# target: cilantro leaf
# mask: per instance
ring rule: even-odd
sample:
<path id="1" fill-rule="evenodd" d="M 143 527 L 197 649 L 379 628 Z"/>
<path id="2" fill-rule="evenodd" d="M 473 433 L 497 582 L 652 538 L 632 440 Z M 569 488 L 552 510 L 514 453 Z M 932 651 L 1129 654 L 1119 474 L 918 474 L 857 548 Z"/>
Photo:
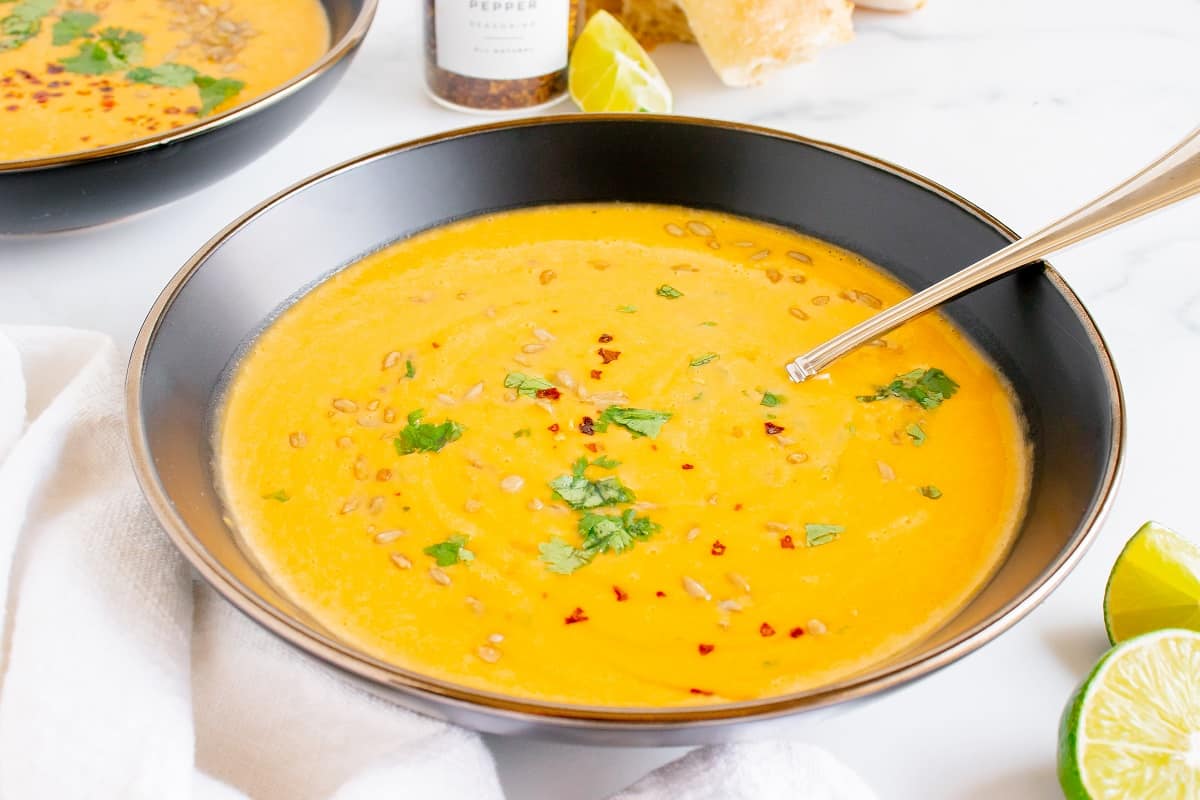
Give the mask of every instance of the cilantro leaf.
<path id="1" fill-rule="evenodd" d="M 900 375 L 886 386 L 880 388 L 872 395 L 857 396 L 859 401 L 866 402 L 873 402 L 893 397 L 906 399 L 916 403 L 926 409 L 933 409 L 954 395 L 960 386 L 944 372 L 936 368 L 918 369 Z"/>
<path id="2" fill-rule="evenodd" d="M 13 7 L 10 14 L 0 19 L 0 52 L 16 48 L 38 35 L 41 29 L 42 19 L 52 11 L 56 0 L 26 0 Z"/>
<path id="3" fill-rule="evenodd" d="M 623 313 L 636 313 L 638 309 L 634 306 L 630 305 L 621 305 L 623 306 L 618 306 L 616 310 Z"/>
<path id="4" fill-rule="evenodd" d="M 632 547 L 636 541 L 646 539 L 662 527 L 646 517 L 637 517 L 634 509 L 628 509 L 619 516 L 608 516 L 587 512 L 580 518 L 578 528 L 583 540 L 585 550 L 597 552 L 622 552 Z"/>
<path id="5" fill-rule="evenodd" d="M 702 326 L 709 327 L 714 327 L 718 325 L 718 323 L 714 321 L 705 321 L 699 324 Z"/>
<path id="6" fill-rule="evenodd" d="M 513 433 L 513 437 L 516 438 L 531 437 L 531 428 L 523 428 L 519 429 Z"/>
<path id="7" fill-rule="evenodd" d="M 603 411 L 598 421 L 600 425 L 599 430 L 605 430 L 608 423 L 615 423 L 626 428 L 636 437 L 647 436 L 654 438 L 658 435 L 662 427 L 674 414 L 656 410 L 614 406 L 610 406 Z"/>
<path id="8" fill-rule="evenodd" d="M 410 379 L 415 377 L 416 371 L 414 363 L 410 358 L 406 362 L 406 366 L 405 377 Z"/>
<path id="9" fill-rule="evenodd" d="M 283 489 L 279 489 L 272 493 L 265 494 L 261 495 L 263 499 L 273 500 L 281 503 L 288 502 L 291 498 L 289 494 Z"/>
<path id="10" fill-rule="evenodd" d="M 705 365 L 719 359 L 720 355 L 713 352 L 708 352 L 695 357 L 689 362 L 689 366 L 693 367 L 697 367 Z"/>
<path id="11" fill-rule="evenodd" d="M 455 565 L 460 562 L 472 561 L 475 557 L 474 553 L 465 547 L 468 540 L 466 536 L 460 534 L 456 534 L 449 537 L 446 541 L 434 544 L 424 548 L 423 552 L 435 559 L 438 566 L 442 567 Z"/>
<path id="12" fill-rule="evenodd" d="M 927 485 L 919 488 L 920 493 L 925 497 L 931 499 L 936 500 L 941 498 L 943 494 L 939 488 L 933 485 Z"/>
<path id="13" fill-rule="evenodd" d="M 230 78 L 217 79 L 207 76 L 199 76 L 194 79 L 194 83 L 200 89 L 200 107 L 198 113 L 199 118 L 206 116 L 223 103 L 237 95 L 245 86 L 244 82 Z"/>
<path id="14" fill-rule="evenodd" d="M 125 29 L 110 27 L 100 30 L 97 41 L 87 41 L 80 44 L 76 56 L 60 59 L 60 63 L 70 72 L 81 74 L 98 75 L 128 69 L 142 57 L 142 34 Z"/>
<path id="15" fill-rule="evenodd" d="M 137 67 L 126 74 L 127 79 L 136 83 L 143 83 L 160 86 L 178 88 L 192 85 L 199 73 L 191 67 L 185 65 L 173 63 L 165 63 L 157 67 Z"/>
<path id="16" fill-rule="evenodd" d="M 656 293 L 659 296 L 669 299 L 675 299 L 684 296 L 683 293 L 667 284 L 662 284 L 657 288 Z"/>
<path id="17" fill-rule="evenodd" d="M 595 555 L 593 553 L 573 547 L 561 539 L 555 538 L 549 542 L 541 543 L 539 547 L 540 557 L 550 571 L 560 574 L 570 574 L 581 567 L 587 565 Z"/>
<path id="18" fill-rule="evenodd" d="M 53 37 L 52 44 L 56 46 L 66 45 L 78 38 L 90 38 L 90 31 L 100 20 L 99 16 L 88 12 L 72 11 L 66 11 L 53 26 L 52 33 Z"/>
<path id="19" fill-rule="evenodd" d="M 783 396 L 769 392 L 764 392 L 761 400 L 760 405 L 768 407 L 777 407 L 786 400 Z"/>
<path id="20" fill-rule="evenodd" d="M 593 481 L 586 478 L 584 473 L 589 465 L 586 457 L 582 457 L 574 463 L 572 474 L 560 476 L 548 483 L 555 495 L 574 510 L 580 510 L 632 502 L 636 499 L 632 490 L 622 484 L 618 477 L 612 476 Z M 600 457 L 592 465 L 611 469 L 619 463 L 607 457 Z"/>
<path id="21" fill-rule="evenodd" d="M 591 465 L 606 469 L 613 469 L 620 465 L 620 462 L 606 455 L 603 455 L 598 457 L 591 462 Z"/>
<path id="22" fill-rule="evenodd" d="M 507 374 L 503 385 L 507 388 L 517 389 L 519 395 L 527 397 L 535 397 L 538 391 L 554 388 L 554 385 L 542 377 L 516 372 Z"/>
<path id="23" fill-rule="evenodd" d="M 914 423 L 907 426 L 905 431 L 913 440 L 913 445 L 919 447 L 924 444 L 927 438 L 926 434 L 919 424 Z"/>
<path id="24" fill-rule="evenodd" d="M 836 539 L 840 533 L 844 532 L 844 526 L 827 524 L 811 524 L 805 524 L 806 542 L 807 546 L 814 547 L 830 543 Z"/>
<path id="25" fill-rule="evenodd" d="M 421 422 L 424 414 L 423 410 L 418 409 L 408 414 L 408 425 L 400 431 L 400 436 L 394 439 L 394 445 L 399 455 L 406 455 L 418 452 L 438 452 L 448 444 L 459 439 L 464 431 L 463 425 L 451 420 L 447 420 L 439 424 Z"/>

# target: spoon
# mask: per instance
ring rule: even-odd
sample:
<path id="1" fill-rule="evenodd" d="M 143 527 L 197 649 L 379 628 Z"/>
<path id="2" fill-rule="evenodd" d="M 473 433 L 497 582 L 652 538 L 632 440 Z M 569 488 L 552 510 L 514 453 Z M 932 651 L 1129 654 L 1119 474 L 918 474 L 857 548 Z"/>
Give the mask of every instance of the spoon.
<path id="1" fill-rule="evenodd" d="M 1109 229 L 1200 192 L 1200 127 L 1175 147 L 1137 174 L 1074 212 L 1031 235 L 1017 240 L 1011 244 L 836 336 L 798 357 L 785 367 L 792 381 L 799 383 L 814 376 L 837 359 L 941 304 L 956 298 L 992 280 L 1034 263 L 1049 254 L 1061 250 Z"/>

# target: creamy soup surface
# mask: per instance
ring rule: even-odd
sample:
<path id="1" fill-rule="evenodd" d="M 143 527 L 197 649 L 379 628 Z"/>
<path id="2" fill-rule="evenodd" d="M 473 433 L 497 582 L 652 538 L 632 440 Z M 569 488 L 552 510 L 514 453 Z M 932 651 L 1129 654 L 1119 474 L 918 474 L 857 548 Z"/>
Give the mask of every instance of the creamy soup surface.
<path id="1" fill-rule="evenodd" d="M 956 613 L 998 567 L 1022 514 L 1029 466 L 1023 429 L 1010 392 L 991 364 L 945 320 L 931 314 L 838 362 L 825 374 L 802 385 L 790 385 L 782 367 L 792 356 L 907 296 L 905 288 L 855 255 L 789 231 L 713 212 L 617 204 L 548 207 L 475 218 L 412 236 L 343 270 L 304 296 L 262 333 L 232 378 L 218 427 L 217 468 L 230 514 L 249 550 L 277 585 L 333 634 L 380 659 L 447 681 L 522 697 L 585 704 L 652 707 L 746 700 L 816 687 L 856 674 L 922 639 Z"/>
<path id="2" fill-rule="evenodd" d="M 0 163 L 71 153 L 132 141 L 176 129 L 259 96 L 299 74 L 319 59 L 330 43 L 328 21 L 320 0 L 0 0 Z"/>

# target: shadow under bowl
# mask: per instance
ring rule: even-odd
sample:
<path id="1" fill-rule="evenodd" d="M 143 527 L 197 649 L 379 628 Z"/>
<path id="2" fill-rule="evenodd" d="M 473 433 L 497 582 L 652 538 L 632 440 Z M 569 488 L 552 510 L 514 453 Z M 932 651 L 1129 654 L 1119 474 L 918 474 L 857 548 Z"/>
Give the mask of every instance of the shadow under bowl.
<path id="1" fill-rule="evenodd" d="M 167 204 L 209 185 L 249 164 L 281 141 L 321 103 L 341 78 L 372 22 L 379 0 L 321 0 L 330 23 L 331 46 L 315 64 L 282 85 L 233 109 L 165 133 L 97 149 L 28 160 L 0 162 L 0 235 L 44 234 L 97 226 Z"/>
<path id="2" fill-rule="evenodd" d="M 262 204 L 217 235 L 171 281 L 151 311 L 135 346 L 128 374 L 127 405 L 135 469 L 154 510 L 181 551 L 217 590 L 255 621 L 301 650 L 405 706 L 488 732 L 538 735 L 591 743 L 666 745 L 723 741 L 771 732 L 802 712 L 809 721 L 817 710 L 879 694 L 942 668 L 995 638 L 1042 601 L 1078 561 L 1107 509 L 1118 477 L 1124 432 L 1122 392 L 1109 352 L 1088 314 L 1069 287 L 1048 265 L 1037 265 L 984 287 L 942 309 L 995 363 L 1016 390 L 1034 450 L 1029 506 L 1011 552 L 990 582 L 953 620 L 915 647 L 844 682 L 801 693 L 716 706 L 624 709 L 535 702 L 469 689 L 388 665 L 343 643 L 273 589 L 242 551 L 225 521 L 213 480 L 208 429 L 217 388 L 242 347 L 281 305 L 329 272 L 397 239 L 466 216 L 542 204 L 620 201 L 713 209 L 782 225 L 857 252 L 918 290 L 1010 242 L 1013 232 L 960 197 L 906 170 L 846 149 L 774 131 L 712 121 L 641 116 L 561 117 L 467 129 L 381 150 L 315 176 Z"/>

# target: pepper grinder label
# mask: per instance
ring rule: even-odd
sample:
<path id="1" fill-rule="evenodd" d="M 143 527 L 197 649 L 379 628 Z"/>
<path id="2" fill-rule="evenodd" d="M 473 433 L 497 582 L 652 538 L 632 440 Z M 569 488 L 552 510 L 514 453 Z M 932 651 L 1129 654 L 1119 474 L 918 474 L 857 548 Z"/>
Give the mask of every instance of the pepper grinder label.
<path id="1" fill-rule="evenodd" d="M 570 0 L 435 0 L 435 30 L 438 68 L 463 76 L 494 80 L 526 79 L 554 73 L 566 68 Z"/>

